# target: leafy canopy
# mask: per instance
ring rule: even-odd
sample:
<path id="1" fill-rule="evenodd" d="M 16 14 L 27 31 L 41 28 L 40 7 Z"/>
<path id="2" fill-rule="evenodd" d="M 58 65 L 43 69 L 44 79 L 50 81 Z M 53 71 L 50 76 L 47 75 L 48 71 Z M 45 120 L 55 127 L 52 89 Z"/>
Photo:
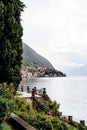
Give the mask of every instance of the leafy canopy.
<path id="1" fill-rule="evenodd" d="M 17 90 L 18 85 L 21 79 L 21 72 L 22 56 L 22 51 L 23 53 L 22 46 L 22 40 L 21 38 L 23 34 L 23 29 L 21 25 L 21 20 L 20 15 L 21 17 L 21 11 L 23 11 L 24 6 L 22 2 L 19 0 L 0 0 L 0 83 L 6 82 L 9 83 L 13 82 L 15 85 L 15 90 Z"/>

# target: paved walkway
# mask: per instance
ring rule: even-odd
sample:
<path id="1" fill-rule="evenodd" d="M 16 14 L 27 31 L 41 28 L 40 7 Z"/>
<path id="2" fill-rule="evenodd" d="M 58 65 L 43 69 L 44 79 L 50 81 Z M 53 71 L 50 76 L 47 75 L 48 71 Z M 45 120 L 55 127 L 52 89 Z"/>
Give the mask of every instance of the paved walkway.
<path id="1" fill-rule="evenodd" d="M 27 93 L 26 91 L 22 92 L 21 91 L 17 91 L 17 93 L 18 93 L 20 97 L 29 98 L 33 97 L 32 96 L 32 93 Z M 42 97 L 39 95 L 35 94 L 35 97 Z"/>

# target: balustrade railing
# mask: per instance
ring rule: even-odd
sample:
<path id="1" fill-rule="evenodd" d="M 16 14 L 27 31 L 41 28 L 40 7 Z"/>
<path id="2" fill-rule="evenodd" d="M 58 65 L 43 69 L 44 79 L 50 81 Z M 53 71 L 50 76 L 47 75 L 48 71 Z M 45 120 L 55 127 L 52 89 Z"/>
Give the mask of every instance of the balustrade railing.
<path id="1" fill-rule="evenodd" d="M 41 95 L 46 95 L 46 88 L 43 88 L 39 89 L 35 87 L 32 88 L 28 86 L 23 85 L 20 85 L 19 89 L 18 87 L 18 91 L 22 94 L 22 92 L 32 93 L 32 97 L 34 93 L 35 96 L 35 94 L 38 95 L 43 96 Z M 87 122 L 84 121 L 86 120 L 79 120 L 70 115 L 70 116 L 63 115 L 61 111 L 60 114 L 60 118 L 68 119 L 66 120 L 70 123 L 79 123 L 83 125 L 83 126 L 87 126 Z"/>

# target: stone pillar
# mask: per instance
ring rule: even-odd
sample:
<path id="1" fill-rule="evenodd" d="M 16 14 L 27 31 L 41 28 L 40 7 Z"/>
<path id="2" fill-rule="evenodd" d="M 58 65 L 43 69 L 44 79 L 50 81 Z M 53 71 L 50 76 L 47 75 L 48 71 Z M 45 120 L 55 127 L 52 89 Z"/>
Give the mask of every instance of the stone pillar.
<path id="1" fill-rule="evenodd" d="M 24 90 L 23 89 L 23 85 L 21 85 L 21 89 L 22 93 Z"/>
<path id="2" fill-rule="evenodd" d="M 85 125 L 85 120 L 80 120 L 80 122 L 84 127 Z"/>
<path id="3" fill-rule="evenodd" d="M 35 92 L 33 88 L 32 90 L 32 105 L 33 109 L 36 109 L 36 105 L 35 98 Z"/>
<path id="4" fill-rule="evenodd" d="M 70 123 L 74 120 L 72 120 L 73 117 L 72 116 L 68 116 L 68 120 Z"/>
<path id="5" fill-rule="evenodd" d="M 32 91 L 32 97 L 35 96 L 35 93 L 33 88 Z"/>
<path id="6" fill-rule="evenodd" d="M 59 116 L 62 116 L 62 112 L 59 112 Z"/>
<path id="7" fill-rule="evenodd" d="M 34 87 L 34 88 L 34 92 L 36 95 L 37 91 L 36 87 Z"/>
<path id="8" fill-rule="evenodd" d="M 27 93 L 31 92 L 30 91 L 30 89 L 28 85 L 27 87 Z"/>
<path id="9" fill-rule="evenodd" d="M 43 88 L 43 95 L 46 95 L 46 88 Z"/>

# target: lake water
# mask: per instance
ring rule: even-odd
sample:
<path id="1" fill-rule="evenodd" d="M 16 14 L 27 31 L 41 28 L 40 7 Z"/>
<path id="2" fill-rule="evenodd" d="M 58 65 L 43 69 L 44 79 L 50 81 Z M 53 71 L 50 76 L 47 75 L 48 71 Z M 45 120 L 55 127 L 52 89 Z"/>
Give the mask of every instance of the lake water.
<path id="1" fill-rule="evenodd" d="M 60 108 L 59 110 L 65 115 L 71 115 L 75 118 L 79 120 L 86 120 L 87 123 L 87 77 L 65 77 L 61 78 L 57 77 L 55 78 L 38 78 L 30 79 L 25 85 L 25 86 L 29 85 L 31 87 L 43 88 L 45 87 L 47 91 L 47 93 L 52 100 L 56 100 L 59 104 L 60 102 Z"/>

